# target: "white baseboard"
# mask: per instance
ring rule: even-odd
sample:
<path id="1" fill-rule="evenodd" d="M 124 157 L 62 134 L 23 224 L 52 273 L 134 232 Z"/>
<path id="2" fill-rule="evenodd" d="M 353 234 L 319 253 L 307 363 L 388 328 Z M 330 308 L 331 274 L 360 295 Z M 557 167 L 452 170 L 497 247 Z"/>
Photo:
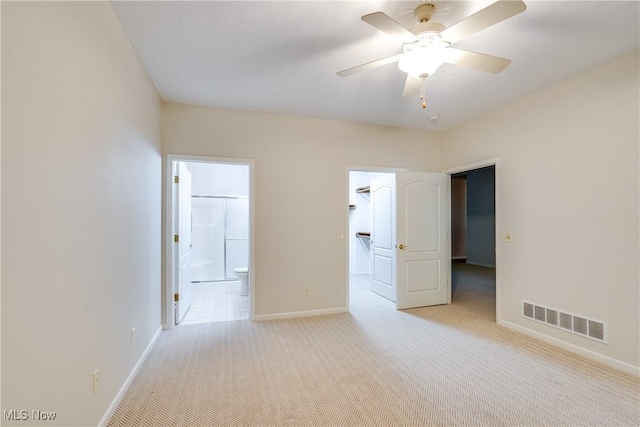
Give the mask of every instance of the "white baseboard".
<path id="1" fill-rule="evenodd" d="M 472 262 L 467 259 L 467 260 L 466 264 L 478 266 L 484 267 L 495 268 L 497 267 L 494 265 L 484 263 Z"/>
<path id="2" fill-rule="evenodd" d="M 506 321 L 500 319 L 496 322 L 500 325 L 510 329 L 538 339 L 545 342 L 604 364 L 629 374 L 637 376 L 640 376 L 640 367 L 629 364 L 618 360 L 564 341 L 544 334 L 534 330 Z"/>
<path id="3" fill-rule="evenodd" d="M 467 258 L 467 256 L 452 256 L 451 259 L 454 260 L 466 260 Z"/>
<path id="4" fill-rule="evenodd" d="M 348 308 L 338 308 L 336 309 L 331 309 L 315 310 L 295 312 L 282 313 L 266 315 L 257 315 L 254 317 L 254 321 L 259 321 L 294 318 L 314 316 L 334 314 L 348 312 Z"/>
<path id="5" fill-rule="evenodd" d="M 107 425 L 132 382 L 135 376 L 138 372 L 146 358 L 155 344 L 163 329 L 161 325 L 157 330 L 146 349 L 144 351 L 117 394 L 106 412 L 100 421 L 97 427 L 102 427 Z"/>

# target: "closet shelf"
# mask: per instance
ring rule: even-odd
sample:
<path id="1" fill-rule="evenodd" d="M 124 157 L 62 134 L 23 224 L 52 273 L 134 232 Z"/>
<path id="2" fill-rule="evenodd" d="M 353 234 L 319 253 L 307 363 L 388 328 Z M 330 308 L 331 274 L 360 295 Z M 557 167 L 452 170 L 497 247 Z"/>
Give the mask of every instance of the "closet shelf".
<path id="1" fill-rule="evenodd" d="M 361 187 L 355 189 L 356 193 L 370 193 L 370 186 L 364 186 L 366 187 Z"/>
<path id="2" fill-rule="evenodd" d="M 349 204 L 349 210 L 354 210 L 356 209 L 356 205 L 354 204 Z"/>
<path id="3" fill-rule="evenodd" d="M 356 237 L 365 237 L 369 238 L 371 235 L 371 233 L 369 232 L 356 232 Z"/>

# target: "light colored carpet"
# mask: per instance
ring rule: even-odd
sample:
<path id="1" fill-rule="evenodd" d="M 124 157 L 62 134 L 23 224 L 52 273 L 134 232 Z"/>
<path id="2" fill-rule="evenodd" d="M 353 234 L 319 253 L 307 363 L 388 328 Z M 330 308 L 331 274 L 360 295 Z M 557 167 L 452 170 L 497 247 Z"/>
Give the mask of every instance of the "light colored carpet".
<path id="1" fill-rule="evenodd" d="M 110 421 L 109 426 L 421 426 L 429 425 L 640 426 L 640 381 L 636 378 L 497 326 L 495 322 L 495 298 L 491 270 L 471 267 L 456 274 L 452 305 L 396 311 L 391 302 L 369 292 L 356 281 L 352 286 L 352 312 L 345 314 L 263 322 L 238 321 L 184 326 L 163 333 Z"/>

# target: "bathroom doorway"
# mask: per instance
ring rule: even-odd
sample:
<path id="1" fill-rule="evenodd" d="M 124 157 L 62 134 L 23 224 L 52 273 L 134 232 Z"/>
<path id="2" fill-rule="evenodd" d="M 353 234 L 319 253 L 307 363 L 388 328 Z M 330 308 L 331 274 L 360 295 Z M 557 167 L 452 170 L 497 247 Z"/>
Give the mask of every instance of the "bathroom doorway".
<path id="1" fill-rule="evenodd" d="M 252 161 L 170 156 L 167 163 L 170 174 L 170 208 L 167 213 L 168 246 L 167 255 L 169 268 L 167 273 L 168 281 L 165 306 L 166 318 L 171 325 L 183 325 L 249 319 L 253 317 L 251 266 L 253 243 Z"/>

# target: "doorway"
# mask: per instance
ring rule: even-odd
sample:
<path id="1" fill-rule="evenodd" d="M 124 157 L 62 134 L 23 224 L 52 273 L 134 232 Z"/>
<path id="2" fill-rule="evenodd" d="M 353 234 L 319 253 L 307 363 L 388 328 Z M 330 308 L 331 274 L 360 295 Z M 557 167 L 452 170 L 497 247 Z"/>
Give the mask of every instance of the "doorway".
<path id="1" fill-rule="evenodd" d="M 451 248 L 452 270 L 452 302 L 478 303 L 486 306 L 495 304 L 495 308 L 488 310 L 498 316 L 499 305 L 497 302 L 499 294 L 499 252 L 497 227 L 499 211 L 498 174 L 498 158 L 467 165 L 446 171 L 451 175 Z"/>
<path id="2" fill-rule="evenodd" d="M 362 275 L 369 278 L 369 290 L 392 302 L 396 310 L 449 303 L 450 266 L 449 249 L 449 175 L 444 173 L 420 172 L 396 170 L 392 173 L 378 170 L 349 169 L 349 198 L 350 204 L 349 217 L 350 269 L 349 284 L 365 285 Z M 354 214 L 358 209 L 356 201 L 360 201 L 362 222 Z M 358 259 L 362 254 L 363 263 Z M 359 280 L 353 280 L 355 275 Z"/>
<path id="3" fill-rule="evenodd" d="M 372 284 L 372 271 L 375 267 L 371 234 L 375 224 L 372 207 L 371 192 L 371 184 L 378 180 L 393 179 L 395 172 L 388 172 L 372 170 L 349 170 L 349 255 L 348 259 L 349 275 L 349 288 L 352 292 L 350 296 L 352 300 L 364 292 L 373 291 L 381 298 L 386 298 L 392 300 L 384 291 L 384 284 L 377 284 L 377 289 Z M 386 220 L 391 227 L 391 216 Z"/>
<path id="4" fill-rule="evenodd" d="M 167 277 L 165 293 L 165 328 L 172 326 L 248 319 L 252 319 L 254 314 L 252 272 L 254 224 L 253 203 L 253 161 L 169 155 L 167 163 Z"/>

